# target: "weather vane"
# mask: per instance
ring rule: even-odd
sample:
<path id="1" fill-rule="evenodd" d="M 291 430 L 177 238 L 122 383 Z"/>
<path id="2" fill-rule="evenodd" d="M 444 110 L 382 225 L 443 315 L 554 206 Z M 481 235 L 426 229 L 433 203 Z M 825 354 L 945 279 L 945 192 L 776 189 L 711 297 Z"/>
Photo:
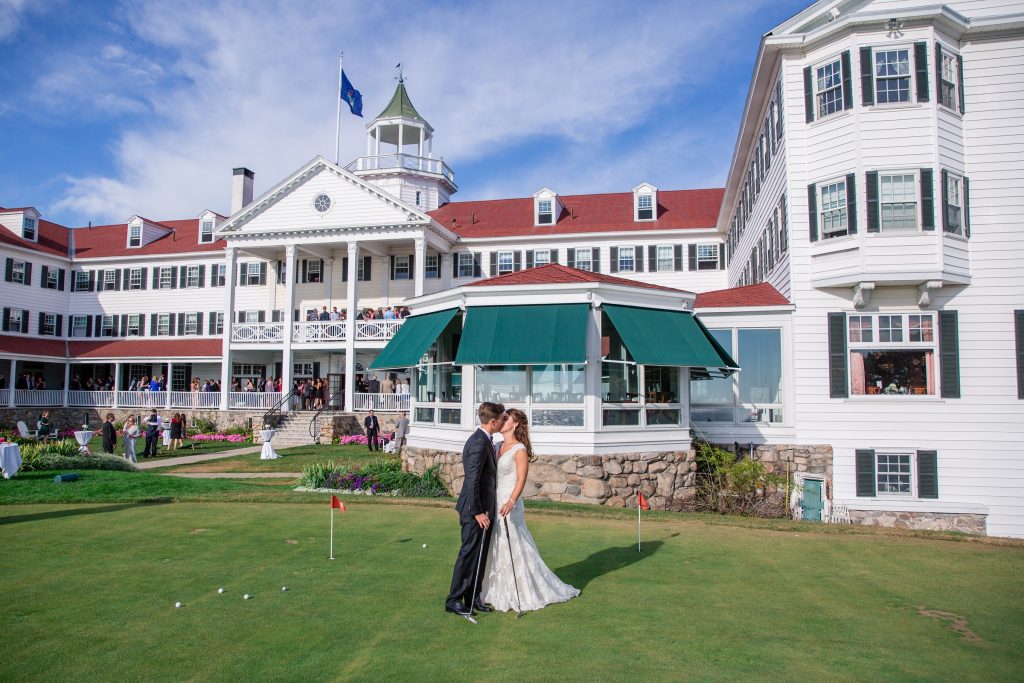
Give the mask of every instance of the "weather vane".
<path id="1" fill-rule="evenodd" d="M 396 78 L 400 83 L 404 83 L 404 78 L 402 66 L 401 61 L 394 66 L 397 70 L 397 74 Z"/>

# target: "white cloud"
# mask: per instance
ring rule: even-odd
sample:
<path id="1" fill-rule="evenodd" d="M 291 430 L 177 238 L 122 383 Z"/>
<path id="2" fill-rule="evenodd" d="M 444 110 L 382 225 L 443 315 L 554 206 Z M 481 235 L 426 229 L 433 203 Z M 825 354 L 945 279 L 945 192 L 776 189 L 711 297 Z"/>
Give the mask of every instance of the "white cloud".
<path id="1" fill-rule="evenodd" d="M 365 152 L 363 125 L 385 105 L 394 87 L 393 64 L 404 62 L 411 98 L 437 130 L 434 153 L 443 153 L 458 173 L 458 162 L 491 160 L 500 169 L 503 151 L 536 139 L 566 140 L 573 151 L 565 163 L 543 163 L 533 170 L 534 185 L 577 185 L 584 193 L 656 177 L 685 160 L 669 152 L 681 144 L 700 149 L 700 135 L 684 120 L 650 120 L 679 87 L 714 77 L 714 69 L 737 48 L 747 58 L 752 47 L 721 44 L 733 23 L 752 11 L 749 5 L 648 4 L 641 11 L 616 3 L 516 3 L 411 5 L 401 2 L 297 5 L 293 3 L 172 3 L 144 0 L 124 7 L 128 31 L 151 49 L 108 43 L 82 64 L 65 63 L 41 81 L 40 93 L 66 92 L 78 101 L 98 88 L 105 96 L 89 99 L 89 107 L 152 112 L 123 132 L 112 151 L 117 167 L 111 175 L 69 178 L 69 190 L 54 208 L 96 220 L 123 220 L 135 212 L 157 219 L 195 215 L 205 208 L 227 211 L 231 167 L 245 165 L 256 171 L 259 192 L 318 153 L 333 157 L 337 49 L 346 48 L 346 71 L 364 96 L 364 120 L 344 114 L 342 162 Z M 595 155 L 609 152 L 606 139 L 636 127 L 639 144 L 609 169 Z M 462 194 L 480 196 L 482 187 Z M 706 58 L 713 45 L 716 63 Z"/>
<path id="2" fill-rule="evenodd" d="M 12 39 L 21 27 L 24 14 L 28 9 L 26 0 L 0 0 L 0 43 Z"/>

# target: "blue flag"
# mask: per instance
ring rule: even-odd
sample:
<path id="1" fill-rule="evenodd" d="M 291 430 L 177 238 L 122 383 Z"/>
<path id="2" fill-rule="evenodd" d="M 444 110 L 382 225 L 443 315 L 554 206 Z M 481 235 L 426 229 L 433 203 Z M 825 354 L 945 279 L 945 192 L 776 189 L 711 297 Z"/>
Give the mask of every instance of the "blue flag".
<path id="1" fill-rule="evenodd" d="M 362 117 L 362 97 L 360 92 L 354 88 L 342 69 L 341 80 L 341 91 L 340 96 L 343 101 L 347 103 L 352 114 Z"/>

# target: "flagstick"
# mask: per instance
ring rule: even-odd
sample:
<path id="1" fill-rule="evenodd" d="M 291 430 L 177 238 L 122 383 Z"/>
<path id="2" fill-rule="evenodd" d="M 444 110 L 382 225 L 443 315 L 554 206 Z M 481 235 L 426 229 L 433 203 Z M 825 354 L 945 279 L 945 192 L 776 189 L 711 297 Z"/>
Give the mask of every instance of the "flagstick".
<path id="1" fill-rule="evenodd" d="M 637 496 L 637 501 L 638 523 L 638 552 L 641 552 L 641 539 L 640 532 L 641 512 L 641 508 L 639 496 Z"/>
<path id="2" fill-rule="evenodd" d="M 340 164 L 340 133 L 341 111 L 342 68 L 343 62 L 343 51 L 341 51 L 339 55 L 339 76 L 337 98 L 337 110 L 336 133 L 336 152 L 335 163 Z"/>
<path id="3" fill-rule="evenodd" d="M 331 508 L 330 521 L 330 555 L 329 559 L 334 561 L 333 550 L 333 525 L 334 511 L 334 507 L 332 504 Z"/>

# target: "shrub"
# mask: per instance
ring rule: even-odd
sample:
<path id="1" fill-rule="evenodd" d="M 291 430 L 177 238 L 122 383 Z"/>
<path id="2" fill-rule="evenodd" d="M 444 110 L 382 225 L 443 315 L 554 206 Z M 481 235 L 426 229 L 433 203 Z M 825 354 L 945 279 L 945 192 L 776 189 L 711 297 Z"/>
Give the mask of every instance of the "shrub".
<path id="1" fill-rule="evenodd" d="M 35 458 L 33 470 L 53 470 L 86 469 L 101 470 L 136 471 L 135 465 L 120 457 L 108 454 L 96 455 L 79 455 L 69 456 L 52 453 L 44 453 Z"/>
<path id="2" fill-rule="evenodd" d="M 697 470 L 695 495 L 686 506 L 697 511 L 763 517 L 786 517 L 786 502 L 779 488 L 785 482 L 784 478 L 769 472 L 763 463 L 752 459 L 741 459 L 734 453 L 700 440 L 695 440 Z"/>
<path id="3" fill-rule="evenodd" d="M 240 425 L 232 425 L 222 430 L 220 433 L 230 435 L 236 435 L 251 436 L 251 432 L 246 426 Z"/>
<path id="4" fill-rule="evenodd" d="M 192 429 L 199 433 L 205 434 L 210 433 L 216 433 L 218 430 L 217 425 L 214 421 L 204 418 L 195 418 L 193 421 Z"/>
<path id="5" fill-rule="evenodd" d="M 332 461 L 315 463 L 306 466 L 299 482 L 301 486 L 318 489 L 325 488 L 351 492 L 358 491 L 380 494 L 385 493 L 410 497 L 443 497 L 449 495 L 439 475 L 440 469 L 438 465 L 431 467 L 421 476 L 401 470 L 401 464 L 398 460 L 381 459 L 356 470 L 351 470 Z"/>

